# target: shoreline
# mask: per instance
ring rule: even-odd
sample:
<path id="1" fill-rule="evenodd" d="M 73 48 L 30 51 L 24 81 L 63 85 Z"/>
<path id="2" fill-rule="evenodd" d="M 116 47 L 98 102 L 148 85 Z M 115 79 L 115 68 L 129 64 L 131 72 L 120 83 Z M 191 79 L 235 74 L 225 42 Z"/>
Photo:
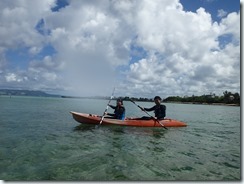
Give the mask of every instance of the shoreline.
<path id="1" fill-rule="evenodd" d="M 207 103 L 193 102 L 178 102 L 172 101 L 169 101 L 165 102 L 161 102 L 164 103 L 171 103 L 182 104 L 186 104 L 201 105 L 212 105 L 227 106 L 234 106 L 238 107 L 239 106 L 240 108 L 240 104 L 233 104 L 219 103 Z"/>
<path id="2" fill-rule="evenodd" d="M 12 98 L 17 97 L 41 97 L 48 98 L 52 97 L 57 98 L 69 98 L 86 99 L 92 99 L 103 100 L 107 100 L 107 98 L 103 98 L 89 97 L 71 97 L 55 96 L 56 95 L 52 96 L 38 96 L 32 95 L 34 96 L 28 95 L 0 95 L 0 97 Z M 240 104 L 234 104 L 218 103 L 210 103 L 202 102 L 204 103 L 196 102 L 188 102 L 172 101 L 168 101 L 166 102 L 162 101 L 162 103 L 170 103 L 181 104 L 185 104 L 202 105 L 207 105 L 224 106 L 231 106 L 240 107 Z M 154 102 L 152 101 L 136 100 L 134 101 L 141 102 Z M 128 100 L 123 100 L 126 101 L 130 101 Z M 114 100 L 116 99 L 111 99 Z"/>

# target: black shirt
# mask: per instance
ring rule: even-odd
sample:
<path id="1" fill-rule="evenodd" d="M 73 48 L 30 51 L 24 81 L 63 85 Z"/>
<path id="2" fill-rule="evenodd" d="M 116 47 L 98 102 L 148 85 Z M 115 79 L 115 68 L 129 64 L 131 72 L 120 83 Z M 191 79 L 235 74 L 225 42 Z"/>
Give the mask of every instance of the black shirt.
<path id="1" fill-rule="evenodd" d="M 154 109 L 155 117 L 157 117 L 157 119 L 164 119 L 164 118 L 166 115 L 166 106 L 161 104 L 160 105 L 156 105 L 151 108 L 143 108 L 147 111 L 153 111 Z"/>
<path id="2" fill-rule="evenodd" d="M 108 105 L 112 108 L 115 109 L 114 112 L 114 114 L 107 113 L 109 114 L 107 115 L 114 116 L 114 118 L 122 120 L 125 118 L 125 109 L 122 105 L 121 107 L 119 106 Z"/>

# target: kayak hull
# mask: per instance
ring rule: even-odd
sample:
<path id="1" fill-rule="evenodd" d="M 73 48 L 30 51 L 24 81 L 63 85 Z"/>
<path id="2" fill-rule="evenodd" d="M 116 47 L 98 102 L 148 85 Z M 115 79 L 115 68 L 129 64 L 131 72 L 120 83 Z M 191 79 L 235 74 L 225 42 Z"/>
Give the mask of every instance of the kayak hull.
<path id="1" fill-rule="evenodd" d="M 168 119 L 160 120 L 160 123 L 158 123 L 155 119 L 145 120 L 138 118 L 125 118 L 125 120 L 112 119 L 107 117 L 106 116 L 103 120 L 102 125 L 114 125 L 127 126 L 146 127 L 162 127 L 161 123 L 162 124 L 166 127 L 186 127 L 187 125 L 186 123 L 176 120 L 172 119 Z M 98 125 L 101 119 L 101 116 L 91 114 L 81 113 L 70 111 L 72 112 L 70 112 L 75 120 L 80 123 L 85 124 L 91 124 Z"/>

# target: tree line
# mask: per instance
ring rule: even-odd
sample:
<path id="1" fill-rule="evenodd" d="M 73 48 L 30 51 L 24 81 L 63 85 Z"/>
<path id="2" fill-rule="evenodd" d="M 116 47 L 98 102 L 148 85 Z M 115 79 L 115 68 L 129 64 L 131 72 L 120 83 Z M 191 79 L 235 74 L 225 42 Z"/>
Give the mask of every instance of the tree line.
<path id="1" fill-rule="evenodd" d="M 226 91 L 224 91 L 222 96 L 217 96 L 214 94 L 205 95 L 197 96 L 193 95 L 189 97 L 189 96 L 182 97 L 176 96 L 167 97 L 167 98 L 162 101 L 166 102 L 183 102 L 200 103 L 205 103 L 209 104 L 218 103 L 231 104 L 235 104 L 240 105 L 240 97 L 239 93 L 234 93 Z"/>
<path id="2" fill-rule="evenodd" d="M 222 96 L 218 96 L 213 93 L 207 95 L 195 96 L 196 95 L 180 97 L 181 96 L 171 96 L 166 98 L 161 101 L 165 102 L 179 102 L 186 103 L 205 104 L 203 103 L 210 104 L 216 103 L 229 104 L 233 104 L 240 105 L 240 97 L 239 93 L 234 93 L 226 91 L 224 91 Z M 153 99 L 151 98 L 144 98 L 140 97 L 138 98 L 134 97 L 130 97 L 126 96 L 127 97 L 118 97 L 114 99 L 122 98 L 124 101 L 129 101 L 130 99 L 134 101 L 138 101 L 153 102 Z"/>

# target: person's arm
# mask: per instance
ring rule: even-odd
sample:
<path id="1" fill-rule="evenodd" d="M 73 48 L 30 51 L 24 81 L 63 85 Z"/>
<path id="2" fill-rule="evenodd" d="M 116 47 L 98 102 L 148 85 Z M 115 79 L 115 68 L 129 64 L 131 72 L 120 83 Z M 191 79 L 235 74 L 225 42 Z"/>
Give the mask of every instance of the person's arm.
<path id="1" fill-rule="evenodd" d="M 109 105 L 112 109 L 115 109 L 116 107 L 117 106 Z"/>
<path id="2" fill-rule="evenodd" d="M 115 114 L 110 113 L 106 113 L 106 115 L 115 117 Z"/>
<path id="3" fill-rule="evenodd" d="M 155 110 L 155 106 L 154 106 L 150 108 L 142 108 L 146 111 L 151 111 Z"/>

